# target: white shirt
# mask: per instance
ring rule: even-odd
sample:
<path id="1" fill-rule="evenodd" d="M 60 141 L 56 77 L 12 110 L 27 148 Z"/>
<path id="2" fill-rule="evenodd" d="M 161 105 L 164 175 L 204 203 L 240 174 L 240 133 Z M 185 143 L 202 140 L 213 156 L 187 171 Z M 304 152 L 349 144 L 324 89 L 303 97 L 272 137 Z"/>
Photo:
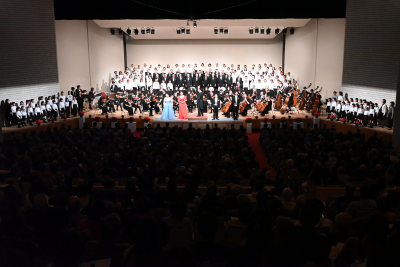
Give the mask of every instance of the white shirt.
<path id="1" fill-rule="evenodd" d="M 41 111 L 42 115 L 45 110 L 46 110 L 46 106 L 45 105 L 41 105 L 40 107 Z"/>
<path id="2" fill-rule="evenodd" d="M 63 95 L 59 97 L 59 99 L 63 99 L 64 103 L 65 102 L 66 96 L 64 95 L 63 97 Z"/>
<path id="3" fill-rule="evenodd" d="M 64 103 L 66 105 L 64 106 L 68 108 L 70 105 L 70 103 L 71 102 L 67 101 Z"/>
<path id="4" fill-rule="evenodd" d="M 60 110 L 61 109 L 65 108 L 65 103 L 64 102 L 60 102 L 59 105 Z"/>
<path id="5" fill-rule="evenodd" d="M 153 85 L 153 89 L 160 89 L 160 85 L 159 82 L 154 82 Z"/>
<path id="6" fill-rule="evenodd" d="M 341 106 L 341 111 L 345 111 L 346 110 L 346 106 L 344 105 Z"/>
<path id="7" fill-rule="evenodd" d="M 51 105 L 49 104 L 46 105 L 46 110 L 49 111 L 53 110 L 51 109 Z"/>
<path id="8" fill-rule="evenodd" d="M 77 105 L 77 100 L 75 99 L 72 100 L 72 105 Z"/>
<path id="9" fill-rule="evenodd" d="M 27 115 L 26 110 L 21 110 L 22 117 L 23 116 L 27 117 L 25 116 Z"/>
<path id="10" fill-rule="evenodd" d="M 69 95 L 67 96 L 69 101 L 71 102 L 73 100 L 73 96 L 71 95 Z"/>
<path id="11" fill-rule="evenodd" d="M 33 107 L 28 107 L 28 114 L 32 113 L 33 115 L 34 111 Z"/>
<path id="12" fill-rule="evenodd" d="M 341 104 L 337 104 L 336 106 L 336 110 L 339 111 L 341 111 Z"/>
<path id="13" fill-rule="evenodd" d="M 42 113 L 41 108 L 37 107 L 36 109 L 35 107 L 35 115 L 41 114 Z"/>
<path id="14" fill-rule="evenodd" d="M 369 115 L 369 110 L 364 110 L 364 115 L 367 116 Z"/>
<path id="15" fill-rule="evenodd" d="M 18 111 L 17 110 L 16 115 L 18 118 L 22 118 L 22 112 L 20 111 Z"/>
<path id="16" fill-rule="evenodd" d="M 11 106 L 11 109 L 12 113 L 16 113 L 16 108 L 18 107 L 14 106 Z"/>
<path id="17" fill-rule="evenodd" d="M 57 111 L 58 109 L 57 105 L 55 104 L 52 105 L 53 110 Z"/>
<path id="18" fill-rule="evenodd" d="M 339 95 L 337 98 L 337 101 L 339 101 L 343 102 L 343 96 Z"/>
<path id="19" fill-rule="evenodd" d="M 363 114 L 363 109 L 362 108 L 358 108 L 357 110 L 357 114 Z"/>

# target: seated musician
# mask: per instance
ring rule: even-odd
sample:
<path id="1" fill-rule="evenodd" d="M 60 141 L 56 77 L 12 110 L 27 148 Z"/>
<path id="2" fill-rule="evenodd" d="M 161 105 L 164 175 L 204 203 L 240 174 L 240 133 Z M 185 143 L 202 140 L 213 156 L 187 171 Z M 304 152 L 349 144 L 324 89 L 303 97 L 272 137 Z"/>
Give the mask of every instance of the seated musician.
<path id="1" fill-rule="evenodd" d="M 242 101 L 239 106 L 239 108 L 242 108 L 242 105 L 246 105 L 245 106 L 242 112 L 241 113 L 242 116 L 247 116 L 247 111 L 251 109 L 251 100 L 250 96 L 247 96 L 247 95 L 244 91 L 242 95 L 243 96 Z M 241 111 L 240 109 L 239 112 Z"/>
<path id="2" fill-rule="evenodd" d="M 290 113 L 288 112 L 290 111 L 292 106 L 294 103 L 294 98 L 293 100 L 294 95 L 292 91 L 288 92 L 289 99 L 288 104 L 288 106 L 286 110 L 286 113 Z"/>
<path id="3" fill-rule="evenodd" d="M 187 108 L 189 113 L 192 113 L 193 112 L 194 100 L 193 93 L 189 92 L 187 98 Z"/>
<path id="4" fill-rule="evenodd" d="M 133 107 L 132 109 L 130 101 L 126 98 L 124 98 L 124 100 L 123 105 L 124 109 L 128 111 L 129 116 L 133 116 Z"/>
<path id="5" fill-rule="evenodd" d="M 106 101 L 108 109 L 108 110 L 110 113 L 115 112 L 114 101 L 115 100 L 110 100 L 108 96 L 107 97 L 107 103 Z"/>
<path id="6" fill-rule="evenodd" d="M 149 116 L 153 116 L 152 110 L 153 111 L 154 110 L 156 114 L 159 113 L 160 110 L 157 104 L 157 99 L 158 97 L 154 95 L 152 96 L 150 96 L 150 113 L 151 115 Z"/>
<path id="7" fill-rule="evenodd" d="M 260 99 L 262 104 L 269 104 L 262 110 L 261 115 L 261 116 L 265 116 L 266 113 L 267 115 L 269 111 L 272 110 L 272 101 L 269 96 L 265 95 L 262 95 Z"/>
<path id="8" fill-rule="evenodd" d="M 133 113 L 134 114 L 135 114 L 137 109 L 139 109 L 139 112 L 142 113 L 141 107 L 140 106 L 140 102 L 141 102 L 139 98 L 134 96 L 133 99 L 132 104 L 132 108 L 136 108 L 135 109 Z"/>
<path id="9" fill-rule="evenodd" d="M 224 99 L 222 104 L 221 107 L 225 107 L 230 101 L 231 103 L 231 99 L 229 94 L 227 93 L 225 93 L 225 99 Z M 224 115 L 227 117 L 225 118 L 230 118 L 230 114 L 232 109 L 232 105 L 231 105 Z M 221 109 L 222 111 L 222 108 Z"/>
<path id="10" fill-rule="evenodd" d="M 179 107 L 178 96 L 178 92 L 175 92 L 173 96 L 172 95 L 173 105 L 174 112 L 177 111 L 179 112 Z"/>

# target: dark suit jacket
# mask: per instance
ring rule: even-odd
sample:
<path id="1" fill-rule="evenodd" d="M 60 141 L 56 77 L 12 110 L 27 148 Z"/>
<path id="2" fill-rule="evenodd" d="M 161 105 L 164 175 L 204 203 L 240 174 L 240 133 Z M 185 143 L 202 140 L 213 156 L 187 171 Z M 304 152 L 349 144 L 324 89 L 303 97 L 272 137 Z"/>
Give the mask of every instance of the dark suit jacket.
<path id="1" fill-rule="evenodd" d="M 204 92 L 199 92 L 197 95 L 197 105 L 200 107 L 204 106 L 203 105 L 203 100 Z"/>
<path id="2" fill-rule="evenodd" d="M 200 84 L 201 86 L 202 79 L 199 77 L 196 78 L 195 76 L 193 79 L 193 84 L 197 89 Z"/>
<path id="3" fill-rule="evenodd" d="M 233 81 L 232 77 L 227 76 L 229 77 L 226 78 L 227 84 L 228 85 L 226 86 L 231 87 L 233 83 Z"/>
<path id="4" fill-rule="evenodd" d="M 232 98 L 232 106 L 234 107 L 235 103 L 237 106 L 238 107 L 240 103 L 240 97 L 238 94 L 236 102 L 235 100 L 235 95 L 233 95 Z"/>
<path id="5" fill-rule="evenodd" d="M 209 79 L 209 83 L 212 87 L 216 87 L 217 83 L 217 78 L 216 77 L 212 77 Z"/>
<path id="6" fill-rule="evenodd" d="M 204 75 L 202 79 L 203 85 L 204 86 L 208 86 L 209 84 L 208 76 L 206 75 Z"/>
<path id="7" fill-rule="evenodd" d="M 211 105 L 213 108 L 216 107 L 220 108 L 221 106 L 220 100 L 217 98 L 218 99 L 217 102 L 217 106 L 215 106 L 215 99 L 211 99 Z"/>
<path id="8" fill-rule="evenodd" d="M 189 89 L 192 85 L 192 78 L 191 77 L 187 78 L 189 77 L 186 77 L 186 85 Z"/>

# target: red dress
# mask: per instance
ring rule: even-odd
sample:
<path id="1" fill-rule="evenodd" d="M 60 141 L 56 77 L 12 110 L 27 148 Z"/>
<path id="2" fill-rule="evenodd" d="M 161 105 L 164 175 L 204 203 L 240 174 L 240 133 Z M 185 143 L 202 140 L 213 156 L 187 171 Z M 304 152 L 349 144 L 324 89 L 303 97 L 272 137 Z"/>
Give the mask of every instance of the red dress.
<path id="1" fill-rule="evenodd" d="M 179 106 L 179 115 L 178 119 L 188 119 L 187 112 L 187 106 L 186 102 L 187 100 L 186 96 L 180 97 L 182 96 L 178 96 Z"/>

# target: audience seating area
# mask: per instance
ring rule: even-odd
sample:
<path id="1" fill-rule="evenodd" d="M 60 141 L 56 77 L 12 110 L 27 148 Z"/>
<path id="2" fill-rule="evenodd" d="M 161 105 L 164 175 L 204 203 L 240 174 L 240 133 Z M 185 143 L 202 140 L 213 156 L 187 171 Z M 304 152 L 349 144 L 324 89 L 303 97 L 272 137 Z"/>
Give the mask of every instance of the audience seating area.
<path id="1" fill-rule="evenodd" d="M 398 185 L 399 162 L 397 153 L 390 144 L 375 136 L 367 139 L 357 132 L 348 134 L 338 133 L 333 129 L 261 129 L 260 144 L 267 155 L 269 168 L 261 169 L 244 129 L 193 129 L 150 127 L 138 135 L 133 135 L 128 128 L 121 128 L 117 125 L 114 129 L 107 127 L 96 129 L 86 127 L 82 130 L 65 127 L 51 131 L 33 132 L 20 138 L 11 136 L 2 143 L 0 154 L 0 180 L 3 184 L 0 193 L 0 261 L 2 266 L 164 266 L 168 267 L 193 266 L 209 267 L 262 266 L 363 266 L 395 266 L 400 245 L 400 191 Z M 344 195 L 329 196 L 323 201 L 315 197 L 315 187 L 343 188 Z"/>

